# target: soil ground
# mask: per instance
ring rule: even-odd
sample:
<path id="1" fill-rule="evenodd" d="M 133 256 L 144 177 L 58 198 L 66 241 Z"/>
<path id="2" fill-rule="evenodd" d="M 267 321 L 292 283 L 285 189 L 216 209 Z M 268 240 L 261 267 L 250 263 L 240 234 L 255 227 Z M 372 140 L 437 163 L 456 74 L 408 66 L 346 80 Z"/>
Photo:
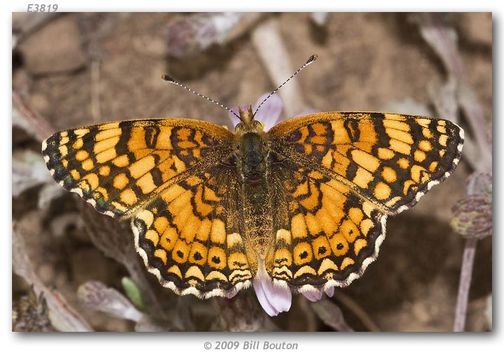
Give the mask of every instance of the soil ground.
<path id="1" fill-rule="evenodd" d="M 251 41 L 250 29 L 223 46 L 213 46 L 202 54 L 181 61 L 166 55 L 166 26 L 177 15 L 158 13 L 85 13 L 62 15 L 33 30 L 13 54 L 13 87 L 28 99 L 28 104 L 45 118 L 57 130 L 114 120 L 153 117 L 187 117 L 227 124 L 227 114 L 218 107 L 163 82 L 159 76 L 167 72 L 200 92 L 229 105 L 254 103 L 258 97 L 274 87 Z M 311 53 L 319 54 L 319 61 L 297 78 L 308 105 L 321 111 L 352 110 L 397 111 L 397 105 L 413 101 L 432 111 L 428 87 L 446 80 L 442 64 L 421 37 L 409 14 L 363 13 L 331 14 L 323 28 L 313 24 L 306 13 L 277 13 L 281 34 L 293 64 L 302 64 Z M 389 220 L 386 237 L 378 261 L 371 265 L 362 279 L 339 291 L 361 307 L 380 329 L 387 331 L 451 331 L 464 241 L 449 225 L 452 206 L 465 195 L 465 180 L 471 169 L 463 160 L 456 172 L 444 183 L 434 188 L 416 207 Z M 70 227 L 57 240 L 47 232 L 53 219 L 65 213 L 79 214 L 80 208 L 72 195 L 66 194 L 42 216 L 36 207 L 37 187 L 12 200 L 14 219 L 43 232 L 32 245 L 30 257 L 43 281 L 65 294 L 78 307 L 75 292 L 78 286 L 88 280 L 99 280 L 117 288 L 126 271 L 112 259 L 105 256 L 90 242 L 87 234 Z M 453 20 L 458 31 L 460 51 L 466 67 L 468 81 L 482 105 L 487 119 L 492 115 L 492 61 L 491 16 L 487 14 L 457 14 Z M 478 246 L 470 298 L 468 330 L 479 331 L 489 328 L 484 316 L 486 298 L 492 291 L 491 239 L 486 239 Z M 132 330 L 132 322 L 112 318 L 97 312 L 82 310 L 84 316 L 96 330 Z M 22 130 L 16 128 L 13 133 L 13 150 L 38 149 L 40 145 Z M 286 313 L 274 320 L 283 330 L 306 330 Z M 366 329 L 357 316 L 336 298 L 350 326 L 357 330 Z M 27 289 L 20 279 L 14 276 L 13 295 L 15 299 Z M 321 321 L 317 320 L 315 330 L 330 330 Z M 296 297 L 294 308 L 301 307 L 304 300 Z M 27 20 L 14 16 L 15 27 Z"/>

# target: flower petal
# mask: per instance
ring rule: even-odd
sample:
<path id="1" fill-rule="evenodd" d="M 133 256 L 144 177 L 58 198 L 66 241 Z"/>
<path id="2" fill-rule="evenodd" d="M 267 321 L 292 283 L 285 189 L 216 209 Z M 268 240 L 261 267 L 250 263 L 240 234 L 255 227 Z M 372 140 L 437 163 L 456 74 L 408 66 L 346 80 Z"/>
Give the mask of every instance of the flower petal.
<path id="1" fill-rule="evenodd" d="M 273 94 L 260 108 L 255 116 L 255 119 L 262 122 L 264 125 L 264 130 L 267 131 L 272 127 L 279 121 L 283 108 L 283 102 L 279 95 Z M 253 108 L 255 112 L 261 103 L 269 96 L 269 92 L 261 96 L 257 101 Z"/>
<path id="2" fill-rule="evenodd" d="M 270 316 L 275 316 L 282 312 L 289 311 L 292 301 L 292 294 L 289 288 L 278 283 L 273 283 L 266 271 L 263 263 L 259 263 L 259 270 L 253 282 L 254 289 L 259 302 L 265 311 Z"/>
<path id="3" fill-rule="evenodd" d="M 324 289 L 324 291 L 328 297 L 332 298 L 334 295 L 334 291 L 335 287 L 333 287 L 335 286 Z"/>
<path id="4" fill-rule="evenodd" d="M 313 302 L 317 302 L 321 300 L 323 294 L 322 290 L 311 288 L 311 289 L 303 291 L 302 294 L 304 296 L 310 301 Z"/>

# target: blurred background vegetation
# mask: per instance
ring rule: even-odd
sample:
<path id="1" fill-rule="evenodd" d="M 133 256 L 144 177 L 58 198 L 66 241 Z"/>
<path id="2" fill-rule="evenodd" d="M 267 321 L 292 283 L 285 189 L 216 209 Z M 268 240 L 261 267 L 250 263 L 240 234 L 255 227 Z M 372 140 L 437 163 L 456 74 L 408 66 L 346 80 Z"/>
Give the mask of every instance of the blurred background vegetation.
<path id="1" fill-rule="evenodd" d="M 486 331 L 491 329 L 492 259 L 492 161 L 491 157 L 492 85 L 492 18 L 490 13 L 423 14 L 391 13 L 62 13 L 54 14 L 13 13 L 13 150 L 13 331 L 193 331 L 216 330 L 245 331 L 275 330 L 296 331 Z M 258 97 L 276 87 L 313 53 L 320 55 L 317 63 L 279 91 L 284 103 L 284 119 L 304 111 L 384 111 L 441 117 L 454 121 L 465 129 L 466 139 L 462 160 L 456 172 L 443 184 L 430 191 L 415 208 L 390 219 L 379 258 L 356 283 L 315 304 L 296 294 L 291 311 L 271 319 L 262 311 L 251 288 L 230 300 L 216 299 L 201 301 L 191 296 L 182 298 L 161 287 L 144 269 L 135 252 L 129 226 L 98 214 L 88 205 L 53 182 L 40 154 L 41 141 L 55 131 L 107 121 L 151 117 L 185 117 L 201 119 L 230 126 L 225 111 L 160 80 L 165 72 L 198 91 L 231 106 L 254 103 Z"/>

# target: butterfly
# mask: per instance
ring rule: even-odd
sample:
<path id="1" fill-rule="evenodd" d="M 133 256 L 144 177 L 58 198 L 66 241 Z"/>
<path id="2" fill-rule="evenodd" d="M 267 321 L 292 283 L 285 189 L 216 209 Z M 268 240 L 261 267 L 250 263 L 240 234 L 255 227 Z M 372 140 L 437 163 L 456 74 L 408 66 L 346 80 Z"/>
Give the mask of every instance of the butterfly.
<path id="1" fill-rule="evenodd" d="M 266 132 L 249 107 L 239 111 L 240 121 L 232 132 L 221 126 L 198 120 L 179 118 L 144 119 L 106 123 L 57 132 L 42 143 L 42 153 L 51 174 L 64 188 L 79 195 L 100 213 L 131 222 L 136 248 L 146 267 L 166 287 L 181 295 L 192 294 L 202 298 L 217 296 L 233 297 L 239 290 L 250 286 L 254 278 L 265 274 L 276 284 L 300 292 L 346 286 L 362 275 L 370 263 L 376 259 L 385 236 L 386 219 L 414 206 L 425 193 L 452 173 L 459 162 L 463 145 L 463 130 L 448 120 L 390 113 L 352 112 L 323 112 L 293 118 L 280 123 Z"/>

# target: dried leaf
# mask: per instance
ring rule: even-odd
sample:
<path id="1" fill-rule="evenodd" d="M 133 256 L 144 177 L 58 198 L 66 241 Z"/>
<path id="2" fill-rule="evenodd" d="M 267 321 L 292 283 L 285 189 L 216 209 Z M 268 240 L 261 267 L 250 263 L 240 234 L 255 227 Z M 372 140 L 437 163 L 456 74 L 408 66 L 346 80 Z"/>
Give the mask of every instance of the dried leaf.
<path id="1" fill-rule="evenodd" d="M 14 92 L 12 96 L 13 104 L 12 121 L 14 126 L 17 126 L 21 128 L 41 142 L 46 138 L 56 131 L 46 120 L 33 110 L 31 108 L 19 93 Z"/>
<path id="2" fill-rule="evenodd" d="M 207 49 L 214 44 L 221 45 L 239 36 L 257 22 L 260 17 L 260 13 L 242 13 L 224 12 L 222 13 L 204 13 L 191 15 L 177 18 L 168 24 L 167 45 L 169 55 L 178 58 L 194 55 Z"/>
<path id="3" fill-rule="evenodd" d="M 255 49 L 268 73 L 270 79 L 273 84 L 281 84 L 292 75 L 295 69 L 291 63 L 290 54 L 281 35 L 278 19 L 272 18 L 262 22 L 256 27 L 252 33 L 252 41 Z M 291 117 L 301 112 L 307 108 L 306 102 L 302 93 L 302 89 L 297 79 L 293 78 L 289 81 L 289 86 L 283 86 L 278 92 L 282 99 L 284 104 L 284 112 L 287 117 Z"/>
<path id="4" fill-rule="evenodd" d="M 52 236 L 59 237 L 65 235 L 66 230 L 71 226 L 73 226 L 77 229 L 83 229 L 84 225 L 82 219 L 77 212 L 70 212 L 61 215 L 55 218 L 51 219 L 50 226 Z"/>
<path id="5" fill-rule="evenodd" d="M 128 222 L 118 222 L 108 217 L 103 216 L 97 213 L 92 207 L 85 203 L 81 203 L 83 219 L 93 244 L 107 256 L 124 265 L 131 277 L 140 289 L 145 302 L 146 312 L 154 314 L 160 319 L 165 320 L 165 314 L 157 296 L 146 277 L 145 266 L 140 262 L 134 246 L 133 236 L 130 226 Z M 167 299 L 163 299 L 163 304 L 170 308 L 170 302 L 172 298 Z"/>
<path id="6" fill-rule="evenodd" d="M 436 110 L 438 116 L 445 119 L 458 123 L 458 110 L 459 106 L 457 96 L 457 83 L 456 78 L 450 77 L 447 82 L 441 85 L 431 85 L 429 88 L 430 97 L 433 103 Z"/>
<path id="7" fill-rule="evenodd" d="M 17 196 L 28 189 L 43 183 L 54 183 L 40 154 L 30 150 L 25 150 L 21 151 L 17 151 L 13 154 L 12 161 L 12 188 L 13 196 Z"/>
<path id="8" fill-rule="evenodd" d="M 89 281 L 78 287 L 77 294 L 79 300 L 87 307 L 94 310 L 104 312 L 115 317 L 131 320 L 137 322 L 142 318 L 143 314 L 135 308 L 131 302 L 124 296 L 116 290 L 108 287 L 104 284 L 98 281 Z"/>
<path id="9" fill-rule="evenodd" d="M 354 331 L 346 322 L 344 318 L 343 314 L 340 308 L 334 303 L 326 299 L 320 301 L 311 303 L 311 306 L 319 318 L 327 325 L 336 330 L 341 331 L 347 331 L 349 332 Z"/>
<path id="10" fill-rule="evenodd" d="M 457 42 L 458 40 L 457 34 L 454 28 L 448 24 L 444 16 L 439 14 L 425 14 L 417 17 L 420 32 L 424 39 L 432 48 L 440 58 L 448 74 L 449 82 L 456 82 L 457 89 L 456 93 L 457 97 L 457 102 L 464 112 L 473 132 L 473 137 L 468 139 L 471 144 L 473 139 L 476 144 L 478 148 L 471 146 L 468 148 L 477 153 L 470 157 L 480 160 L 471 162 L 474 167 L 481 171 L 490 171 L 492 162 L 491 151 L 491 144 L 488 137 L 490 122 L 486 121 L 484 117 L 482 107 L 466 80 L 463 61 L 459 51 Z M 455 116 L 451 115 L 450 120 L 456 120 Z"/>
<path id="11" fill-rule="evenodd" d="M 53 200 L 61 196 L 65 193 L 61 186 L 52 180 L 50 183 L 43 185 L 39 192 L 38 197 L 38 202 L 37 204 L 39 209 L 47 209 Z"/>

